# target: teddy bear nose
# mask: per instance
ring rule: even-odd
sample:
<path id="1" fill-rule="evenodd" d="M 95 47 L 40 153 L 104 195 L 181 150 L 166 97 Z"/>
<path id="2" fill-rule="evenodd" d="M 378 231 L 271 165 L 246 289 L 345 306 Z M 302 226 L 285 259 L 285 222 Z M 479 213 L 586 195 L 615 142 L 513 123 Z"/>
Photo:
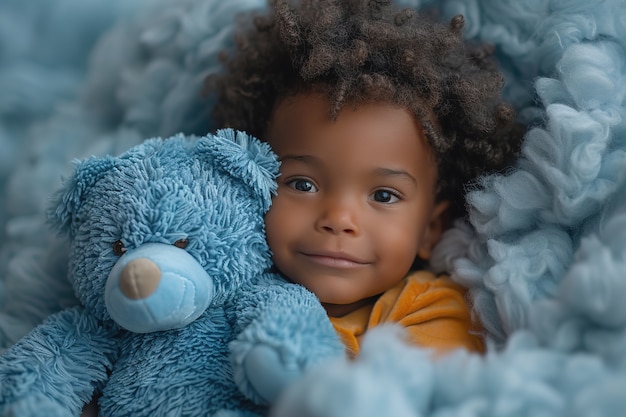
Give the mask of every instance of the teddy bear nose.
<path id="1" fill-rule="evenodd" d="M 151 295 L 157 288 L 161 279 L 161 271 L 157 264 L 150 260 L 145 258 L 140 258 L 131 261 L 125 266 L 120 275 L 119 285 L 121 290 L 124 295 L 131 299 L 144 299 Z"/>

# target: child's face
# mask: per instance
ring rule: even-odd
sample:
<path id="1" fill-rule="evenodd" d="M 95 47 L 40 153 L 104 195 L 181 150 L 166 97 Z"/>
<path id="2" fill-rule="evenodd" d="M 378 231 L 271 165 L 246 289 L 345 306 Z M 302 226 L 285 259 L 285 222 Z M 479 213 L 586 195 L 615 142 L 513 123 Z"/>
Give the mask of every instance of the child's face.
<path id="1" fill-rule="evenodd" d="M 267 238 L 277 267 L 285 276 L 315 293 L 331 315 L 341 315 L 359 306 L 361 302 L 392 287 L 406 275 L 416 256 L 428 259 L 432 247 L 440 237 L 442 224 L 441 216 L 448 204 L 435 202 L 436 166 L 420 127 L 408 111 L 386 104 L 363 104 L 354 109 L 347 105 L 334 123 L 329 117 L 329 103 L 323 96 L 310 94 L 290 97 L 280 102 L 275 109 L 269 127 L 267 140 L 282 161 L 278 192 L 266 217 Z"/>

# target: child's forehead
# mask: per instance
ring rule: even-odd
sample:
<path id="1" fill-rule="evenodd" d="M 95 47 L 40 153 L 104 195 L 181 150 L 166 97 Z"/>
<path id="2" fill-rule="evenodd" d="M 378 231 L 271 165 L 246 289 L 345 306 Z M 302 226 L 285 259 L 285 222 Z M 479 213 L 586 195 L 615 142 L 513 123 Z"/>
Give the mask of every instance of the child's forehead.
<path id="1" fill-rule="evenodd" d="M 348 101 L 342 104 L 334 116 L 333 111 L 333 104 L 328 94 L 313 91 L 290 94 L 277 100 L 270 115 L 270 126 L 274 125 L 279 122 L 290 124 L 296 124 L 304 120 L 324 124 L 336 123 L 339 118 L 352 120 L 357 118 L 351 117 L 356 113 L 367 113 L 380 121 L 384 120 L 385 116 L 394 113 L 409 116 L 414 123 L 417 130 L 421 130 L 420 122 L 410 109 L 386 100 L 362 99 Z"/>
<path id="2" fill-rule="evenodd" d="M 366 135 L 371 128 L 384 133 L 388 132 L 392 133 L 402 128 L 410 130 L 421 143 L 430 148 L 420 122 L 415 114 L 407 108 L 387 101 L 364 100 L 359 102 L 351 101 L 344 104 L 334 117 L 331 111 L 332 107 L 331 100 L 327 95 L 315 92 L 308 92 L 287 96 L 277 102 L 273 109 L 268 125 L 266 140 L 271 143 L 278 135 L 288 135 L 294 141 L 306 134 L 311 130 L 340 132 L 347 131 L 351 134 L 359 134 Z"/>
<path id="3" fill-rule="evenodd" d="M 432 152 L 420 126 L 415 120 L 414 115 L 406 109 L 387 103 L 374 102 L 364 103 L 355 106 L 347 105 L 340 111 L 336 119 L 332 119 L 329 112 L 329 101 L 325 96 L 317 94 L 308 94 L 289 97 L 276 107 L 272 116 L 266 139 L 282 159 L 287 155 L 317 155 L 326 158 L 328 154 L 342 155 L 348 159 L 361 158 L 376 159 L 377 153 L 367 152 L 377 148 L 381 158 L 386 154 L 390 161 L 401 161 L 410 160 L 412 164 L 432 162 Z"/>

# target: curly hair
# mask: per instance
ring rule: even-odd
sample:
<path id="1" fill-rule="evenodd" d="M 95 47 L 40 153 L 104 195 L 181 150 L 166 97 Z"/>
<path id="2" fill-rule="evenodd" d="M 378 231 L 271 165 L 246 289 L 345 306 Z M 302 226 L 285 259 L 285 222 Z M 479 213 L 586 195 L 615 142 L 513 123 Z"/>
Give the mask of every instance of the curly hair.
<path id="1" fill-rule="evenodd" d="M 375 101 L 388 103 L 408 109 L 420 124 L 436 158 L 439 173 L 437 197 L 451 201 L 452 217 L 465 215 L 465 189 L 478 175 L 503 169 L 511 163 L 520 147 L 522 128 L 515 123 L 515 111 L 500 98 L 504 80 L 492 59 L 493 49 L 486 45 L 474 45 L 464 42 L 462 35 L 463 16 L 455 16 L 447 26 L 421 17 L 412 9 L 399 9 L 389 0 L 271 0 L 269 14 L 256 16 L 237 35 L 235 53 L 222 53 L 224 71 L 207 78 L 207 91 L 217 96 L 212 115 L 218 125 L 244 130 L 262 139 L 277 100 L 290 95 L 315 91 L 325 94 L 330 101 L 329 118 L 335 119 L 343 106 Z"/>

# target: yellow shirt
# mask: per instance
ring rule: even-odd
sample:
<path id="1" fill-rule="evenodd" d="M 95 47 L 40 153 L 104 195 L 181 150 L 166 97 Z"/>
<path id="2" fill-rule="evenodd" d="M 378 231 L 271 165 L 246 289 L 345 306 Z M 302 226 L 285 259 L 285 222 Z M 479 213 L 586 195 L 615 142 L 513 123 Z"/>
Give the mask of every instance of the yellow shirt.
<path id="1" fill-rule="evenodd" d="M 372 304 L 360 308 L 342 317 L 331 317 L 331 321 L 351 356 L 358 355 L 360 340 L 367 330 L 384 323 L 397 323 L 406 329 L 408 340 L 417 345 L 433 349 L 438 353 L 457 348 L 465 348 L 471 351 L 483 352 L 484 348 L 482 338 L 476 332 L 476 326 L 473 326 L 468 305 L 465 299 L 465 290 L 445 276 L 437 277 L 429 271 L 418 271 L 412 273 L 395 286 L 384 293 Z"/>

